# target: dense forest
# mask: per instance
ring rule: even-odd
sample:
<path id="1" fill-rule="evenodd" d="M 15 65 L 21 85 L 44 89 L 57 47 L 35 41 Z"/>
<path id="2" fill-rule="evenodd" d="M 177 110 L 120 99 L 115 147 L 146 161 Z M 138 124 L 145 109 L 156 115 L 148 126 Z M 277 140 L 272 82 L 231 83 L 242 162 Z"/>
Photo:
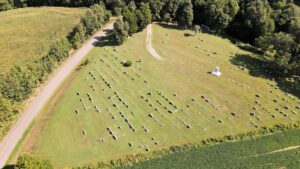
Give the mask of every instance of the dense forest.
<path id="1" fill-rule="evenodd" d="M 124 17 L 116 22 L 114 26 L 113 36 L 120 45 L 127 37 L 127 36 L 144 29 L 147 25 L 153 21 L 164 22 L 173 22 L 182 28 L 195 29 L 198 31 L 208 31 L 215 34 L 221 35 L 226 34 L 257 47 L 266 61 L 273 77 L 291 77 L 295 75 L 300 75 L 300 24 L 297 20 L 297 8 L 292 0 L 181 0 L 92 0 L 0 0 L 0 11 L 32 6 L 45 6 L 84 7 L 90 7 L 86 14 L 82 17 L 80 22 L 69 35 L 68 37 L 64 37 L 58 42 L 54 44 L 47 55 L 42 57 L 34 63 L 23 67 L 17 65 L 11 68 L 9 72 L 0 76 L 0 128 L 4 122 L 9 120 L 17 111 L 16 105 L 29 97 L 35 87 L 40 83 L 44 81 L 45 75 L 49 74 L 57 65 L 69 56 L 68 51 L 72 48 L 79 48 L 82 41 L 99 29 L 101 24 L 107 22 L 112 14 L 118 16 L 123 15 Z"/>

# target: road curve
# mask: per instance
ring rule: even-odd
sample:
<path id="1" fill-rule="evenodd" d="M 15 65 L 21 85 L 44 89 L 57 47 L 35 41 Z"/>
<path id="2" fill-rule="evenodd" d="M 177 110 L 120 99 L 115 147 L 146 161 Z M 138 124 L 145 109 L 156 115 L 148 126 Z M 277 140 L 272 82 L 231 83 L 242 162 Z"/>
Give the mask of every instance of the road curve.
<path id="1" fill-rule="evenodd" d="M 113 29 L 113 22 L 107 26 L 101 31 L 94 35 L 91 40 L 86 43 L 82 48 L 77 51 L 75 55 L 70 58 L 67 62 L 49 82 L 45 87 L 31 103 L 26 110 L 23 115 L 19 118 L 17 122 L 7 135 L 5 137 L 0 145 L 0 168 L 3 168 L 6 162 L 14 148 L 17 144 L 19 140 L 20 140 L 26 129 L 30 124 L 34 118 L 46 102 L 52 95 L 57 88 L 63 81 L 80 62 L 90 50 L 94 47 L 95 43 L 106 35 L 108 31 Z"/>
<path id="2" fill-rule="evenodd" d="M 155 58 L 159 60 L 163 60 L 163 58 L 154 50 L 156 49 L 153 49 L 151 40 L 152 32 L 152 28 L 150 23 L 147 27 L 147 32 L 146 45 L 147 49 L 151 55 L 155 57 Z"/>

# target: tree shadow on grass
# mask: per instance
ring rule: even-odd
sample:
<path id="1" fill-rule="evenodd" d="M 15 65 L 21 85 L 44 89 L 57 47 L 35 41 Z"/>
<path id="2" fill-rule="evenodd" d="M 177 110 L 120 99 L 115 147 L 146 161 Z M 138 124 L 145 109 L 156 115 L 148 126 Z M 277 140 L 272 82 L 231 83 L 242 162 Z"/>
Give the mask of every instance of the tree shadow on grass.
<path id="1" fill-rule="evenodd" d="M 186 37 L 188 37 L 195 36 L 189 33 L 184 33 L 185 38 Z"/>
<path id="2" fill-rule="evenodd" d="M 242 66 L 246 65 L 246 67 L 249 71 L 249 73 L 251 76 L 264 78 L 267 79 L 276 81 L 278 86 L 280 89 L 281 90 L 288 93 L 291 93 L 297 97 L 300 98 L 300 92 L 298 89 L 297 91 L 295 87 L 291 87 L 297 83 L 288 81 L 286 78 L 281 78 L 271 73 L 272 72 L 268 70 L 269 63 L 257 58 L 250 56 L 252 55 L 242 54 L 236 54 L 231 60 L 230 58 L 231 63 L 237 66 Z"/>
<path id="3" fill-rule="evenodd" d="M 14 169 L 15 167 L 15 165 L 6 165 L 1 169 Z"/>
<path id="4" fill-rule="evenodd" d="M 105 35 L 107 36 L 95 37 L 95 39 L 99 40 L 93 44 L 95 47 L 99 47 L 112 46 L 116 46 L 120 45 L 118 44 L 114 41 L 112 33 L 108 33 L 110 34 Z"/>
<path id="5" fill-rule="evenodd" d="M 178 25 L 170 24 L 162 23 L 158 23 L 158 25 L 164 28 L 169 29 L 181 30 L 185 30 L 184 29 L 177 26 Z"/>
<path id="6" fill-rule="evenodd" d="M 259 50 L 255 47 L 250 45 L 237 45 L 240 49 L 250 52 L 260 55 L 264 54 L 263 53 L 263 52 Z"/>
<path id="7" fill-rule="evenodd" d="M 231 63 L 237 66 L 245 66 L 246 64 L 246 68 L 249 70 L 249 74 L 252 76 L 266 78 L 270 78 L 271 75 L 263 69 L 261 67 L 266 64 L 265 62 L 257 58 L 255 58 L 247 54 L 237 54 L 232 58 L 230 59 Z"/>

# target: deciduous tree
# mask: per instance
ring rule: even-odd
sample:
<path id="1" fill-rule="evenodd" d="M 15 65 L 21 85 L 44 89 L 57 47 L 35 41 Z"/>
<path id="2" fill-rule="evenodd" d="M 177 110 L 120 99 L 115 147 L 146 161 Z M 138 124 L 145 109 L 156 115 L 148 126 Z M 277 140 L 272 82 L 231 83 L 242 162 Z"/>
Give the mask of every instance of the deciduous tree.
<path id="1" fill-rule="evenodd" d="M 44 160 L 35 155 L 27 153 L 22 153 L 18 158 L 17 163 L 15 167 L 15 169 L 54 169 L 54 167 L 53 166 L 49 160 Z"/>
<path id="2" fill-rule="evenodd" d="M 184 3 L 183 1 L 181 5 L 180 3 L 179 9 L 178 9 L 176 14 L 178 23 L 181 26 L 192 26 L 193 18 L 194 14 L 193 16 L 193 6 L 191 0 L 184 0 Z"/>
<path id="3" fill-rule="evenodd" d="M 140 8 L 138 12 L 137 11 L 138 22 L 139 30 L 143 30 L 147 25 L 151 23 L 152 19 L 151 20 L 152 16 L 149 6 L 149 4 L 148 3 L 144 3 L 142 2 L 140 6 Z"/>
<path id="4" fill-rule="evenodd" d="M 128 31 L 129 27 L 127 22 L 127 27 L 126 25 L 123 21 L 122 19 L 118 19 L 114 24 L 114 28 L 112 34 L 114 38 L 114 39 L 118 44 L 122 44 L 126 39 L 128 36 Z"/>
<path id="5" fill-rule="evenodd" d="M 133 35 L 132 34 L 137 32 L 138 31 L 137 18 L 135 12 L 131 12 L 128 8 L 129 7 L 125 7 L 123 11 L 123 20 L 127 22 L 128 22 L 129 26 L 129 35 Z"/>

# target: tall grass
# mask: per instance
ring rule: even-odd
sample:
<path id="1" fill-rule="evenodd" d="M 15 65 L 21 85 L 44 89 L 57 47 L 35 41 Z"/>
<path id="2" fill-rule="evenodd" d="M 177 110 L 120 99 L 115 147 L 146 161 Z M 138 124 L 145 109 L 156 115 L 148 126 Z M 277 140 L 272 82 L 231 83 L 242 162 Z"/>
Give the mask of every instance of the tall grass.
<path id="1" fill-rule="evenodd" d="M 46 54 L 50 48 L 50 45 L 58 40 L 63 36 L 66 36 L 79 21 L 81 15 L 87 10 L 84 8 L 73 8 L 51 7 L 41 7 L 39 8 L 25 8 L 7 11 L 0 13 L 0 71 L 3 72 L 7 71 L 13 64 L 18 64 L 22 65 L 30 63 L 36 59 L 40 58 Z"/>

